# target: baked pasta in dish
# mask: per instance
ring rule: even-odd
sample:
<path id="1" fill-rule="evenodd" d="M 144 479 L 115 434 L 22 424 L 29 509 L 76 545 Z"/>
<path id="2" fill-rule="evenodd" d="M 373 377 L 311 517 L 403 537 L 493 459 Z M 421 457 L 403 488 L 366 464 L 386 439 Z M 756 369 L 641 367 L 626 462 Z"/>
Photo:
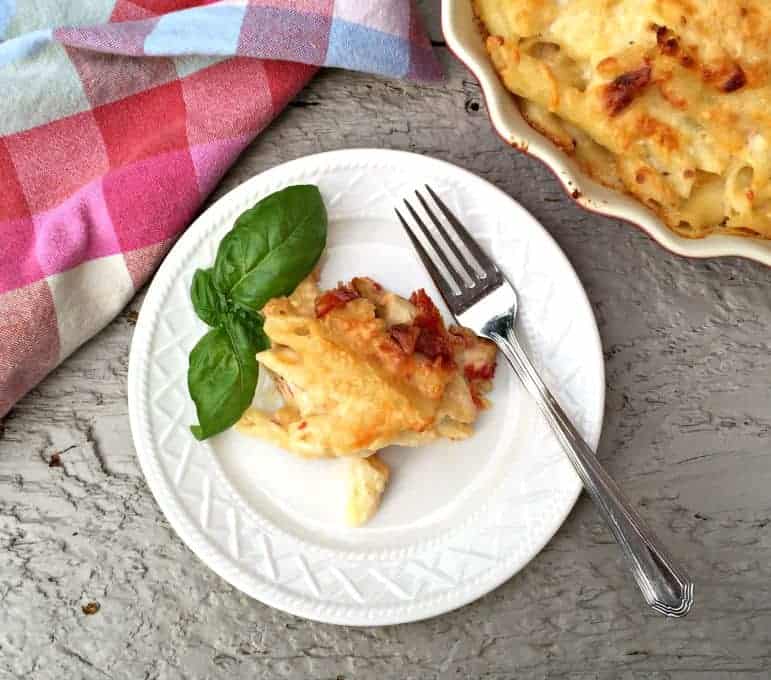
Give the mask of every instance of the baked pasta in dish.
<path id="1" fill-rule="evenodd" d="M 259 363 L 271 372 L 285 403 L 272 414 L 250 407 L 236 426 L 240 432 L 262 438 L 301 456 L 311 458 L 350 457 L 348 515 L 350 524 L 363 524 L 375 511 L 388 478 L 388 468 L 374 453 L 389 445 L 416 446 L 441 438 L 462 439 L 470 436 L 479 413 L 489 405 L 485 395 L 491 387 L 496 358 L 496 345 L 464 328 L 445 325 L 435 305 L 423 290 L 416 291 L 408 300 L 385 290 L 370 278 L 358 278 L 322 293 L 318 288 L 317 274 L 312 274 L 289 296 L 271 300 L 264 306 L 264 329 L 271 342 L 271 348 L 256 355 Z"/>
<path id="2" fill-rule="evenodd" d="M 686 237 L 702 237 L 713 232 L 771 238 L 771 83 L 769 77 L 771 50 L 771 4 L 765 0 L 472 0 L 492 61 L 506 87 L 516 95 L 525 119 L 575 158 L 586 172 L 607 186 L 629 192 L 655 211 L 671 229 Z"/>

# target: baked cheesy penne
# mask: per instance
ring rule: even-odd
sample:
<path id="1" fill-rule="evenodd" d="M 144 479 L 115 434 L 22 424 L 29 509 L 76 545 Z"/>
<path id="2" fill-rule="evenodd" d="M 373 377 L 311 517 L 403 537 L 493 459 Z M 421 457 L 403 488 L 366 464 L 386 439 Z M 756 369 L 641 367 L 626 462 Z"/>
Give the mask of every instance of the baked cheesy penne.
<path id="1" fill-rule="evenodd" d="M 388 470 L 382 459 L 369 457 L 389 445 L 413 447 L 442 438 L 462 439 L 470 436 L 479 413 L 490 405 L 485 395 L 490 390 L 496 363 L 496 347 L 492 342 L 458 326 L 446 327 L 437 308 L 424 290 L 415 291 L 408 300 L 388 291 L 370 278 L 358 278 L 322 293 L 315 272 L 289 296 L 271 300 L 264 306 L 264 330 L 271 342 L 271 348 L 256 355 L 261 367 L 269 370 L 285 403 L 275 413 L 249 408 L 235 427 L 240 432 L 264 439 L 300 456 L 311 458 L 353 457 L 362 461 L 350 465 L 347 515 L 351 524 L 360 524 L 373 515 L 388 478 Z"/>
<path id="2" fill-rule="evenodd" d="M 470 0 L 478 16 L 491 60 L 506 87 L 516 95 L 524 117 L 575 159 L 587 173 L 604 184 L 633 195 L 658 214 L 669 227 L 684 237 L 700 238 L 714 232 L 771 239 L 771 87 L 769 60 L 771 56 L 771 5 L 765 0 L 500 0 Z"/>

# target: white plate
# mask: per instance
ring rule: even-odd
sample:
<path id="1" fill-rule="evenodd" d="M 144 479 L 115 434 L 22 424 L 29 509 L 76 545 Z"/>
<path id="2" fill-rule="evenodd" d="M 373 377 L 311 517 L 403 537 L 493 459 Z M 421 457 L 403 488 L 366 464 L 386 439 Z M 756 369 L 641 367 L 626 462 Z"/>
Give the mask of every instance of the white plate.
<path id="1" fill-rule="evenodd" d="M 442 0 L 442 30 L 449 48 L 479 80 L 493 127 L 505 142 L 543 161 L 554 173 L 563 185 L 568 194 L 586 209 L 624 220 L 642 229 L 666 249 L 677 254 L 697 258 L 728 256 L 740 256 L 771 266 L 771 241 L 730 235 L 714 234 L 701 239 L 689 239 L 681 237 L 671 230 L 653 213 L 637 200 L 602 186 L 581 171 L 573 159 L 533 128 L 523 119 L 512 95 L 503 85 L 493 67 L 485 48 L 483 39 L 473 14 L 471 0 Z"/>
<path id="2" fill-rule="evenodd" d="M 188 229 L 163 263 L 148 292 L 134 333 L 129 366 L 129 407 L 132 431 L 141 466 L 159 505 L 178 534 L 205 563 L 240 590 L 272 606 L 311 619 L 349 625 L 377 625 L 410 621 L 436 615 L 470 602 L 507 580 L 539 552 L 565 519 L 580 492 L 580 482 L 527 395 L 504 364 L 498 367 L 492 409 L 483 416 L 474 437 L 464 442 L 436 444 L 422 449 L 392 449 L 384 453 L 394 473 L 380 512 L 368 526 L 351 530 L 342 523 L 342 463 L 338 461 L 303 461 L 259 441 L 228 432 L 202 444 L 195 441 L 187 429 L 196 417 L 186 389 L 187 354 L 206 329 L 193 312 L 188 293 L 194 269 L 211 265 L 219 242 L 240 213 L 271 192 L 296 183 L 318 183 L 330 217 L 323 284 L 367 273 L 400 294 L 424 286 L 436 301 L 440 299 L 392 214 L 395 203 L 428 181 L 474 232 L 519 290 L 521 303 L 520 328 L 537 364 L 547 368 L 556 392 L 592 447 L 599 441 L 604 402 L 604 370 L 598 333 L 588 300 L 568 261 L 548 234 L 523 208 L 490 184 L 453 165 L 409 153 L 377 150 L 349 150 L 316 155 L 290 162 L 258 175 L 220 199 Z M 256 400 L 269 399 L 261 383 Z"/>

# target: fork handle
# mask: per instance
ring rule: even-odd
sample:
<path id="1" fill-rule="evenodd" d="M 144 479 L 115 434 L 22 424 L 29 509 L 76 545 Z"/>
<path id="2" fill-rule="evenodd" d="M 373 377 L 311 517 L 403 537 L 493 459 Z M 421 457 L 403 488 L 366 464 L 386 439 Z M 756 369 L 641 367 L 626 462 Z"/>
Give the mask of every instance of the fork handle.
<path id="1" fill-rule="evenodd" d="M 621 548 L 631 567 L 632 573 L 647 603 L 656 611 L 669 617 L 680 617 L 688 614 L 693 602 L 693 584 L 680 565 L 675 562 L 614 481 L 600 464 L 593 452 L 583 439 L 541 378 L 517 339 L 510 318 L 500 317 L 487 326 L 485 332 L 498 346 L 528 391 L 534 398 L 558 438 L 585 487 Z"/>

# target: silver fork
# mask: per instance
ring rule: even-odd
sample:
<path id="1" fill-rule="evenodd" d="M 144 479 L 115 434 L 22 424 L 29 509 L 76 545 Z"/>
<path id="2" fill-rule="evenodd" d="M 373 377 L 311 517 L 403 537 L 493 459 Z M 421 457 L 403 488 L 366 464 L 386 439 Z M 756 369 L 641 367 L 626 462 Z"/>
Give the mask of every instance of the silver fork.
<path id="1" fill-rule="evenodd" d="M 680 565 L 675 562 L 617 485 L 604 469 L 541 378 L 517 339 L 515 329 L 518 301 L 515 289 L 436 193 L 426 184 L 426 189 L 446 221 L 445 226 L 420 192 L 416 191 L 417 199 L 435 227 L 435 235 L 405 198 L 406 208 L 435 255 L 431 256 L 397 208 L 396 213 L 419 256 L 457 322 L 494 341 L 543 413 L 630 564 L 633 575 L 647 603 L 656 611 L 671 617 L 682 617 L 688 613 L 693 603 L 693 584 Z M 480 273 L 461 251 L 455 239 L 460 241 L 481 269 Z M 447 275 L 442 273 L 436 261 L 440 262 Z M 458 266 L 447 256 L 452 254 Z"/>

